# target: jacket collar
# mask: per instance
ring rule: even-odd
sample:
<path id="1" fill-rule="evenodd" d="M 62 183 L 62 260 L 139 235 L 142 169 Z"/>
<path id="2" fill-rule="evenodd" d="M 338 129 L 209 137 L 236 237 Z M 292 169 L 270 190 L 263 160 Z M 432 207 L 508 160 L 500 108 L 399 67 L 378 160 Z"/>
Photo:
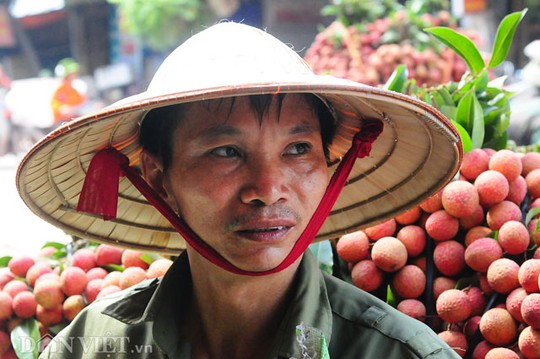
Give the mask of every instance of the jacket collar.
<path id="1" fill-rule="evenodd" d="M 153 336 L 156 343 L 162 350 L 172 356 L 181 352 L 189 352 L 189 344 L 181 341 L 181 319 L 186 317 L 185 312 L 191 296 L 192 289 L 191 274 L 187 255 L 184 251 L 175 261 L 164 277 L 160 280 L 154 280 L 144 286 L 139 286 L 104 309 L 103 313 L 129 325 L 136 325 L 145 322 L 153 322 Z M 277 334 L 270 357 L 288 358 L 293 357 L 302 357 L 297 339 L 297 327 L 302 324 L 303 328 L 313 329 L 323 334 L 328 344 L 331 337 L 332 325 L 332 313 L 323 276 L 309 249 L 304 255 L 296 277 L 290 305 L 286 312 Z"/>

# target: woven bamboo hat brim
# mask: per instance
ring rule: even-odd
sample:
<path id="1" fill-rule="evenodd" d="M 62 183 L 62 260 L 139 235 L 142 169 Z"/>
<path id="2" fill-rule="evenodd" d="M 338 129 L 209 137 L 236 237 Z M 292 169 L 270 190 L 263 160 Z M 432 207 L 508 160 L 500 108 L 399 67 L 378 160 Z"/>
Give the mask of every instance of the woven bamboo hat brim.
<path id="1" fill-rule="evenodd" d="M 426 103 L 404 95 L 329 76 L 314 75 L 302 59 L 289 47 L 265 32 L 245 25 L 221 22 L 197 34 L 178 48 L 161 64 L 146 92 L 126 99 L 96 114 L 76 119 L 62 126 L 37 143 L 24 157 L 17 171 L 17 189 L 29 208 L 40 217 L 71 234 L 92 240 L 150 251 L 174 254 L 185 248 L 185 242 L 169 223 L 138 191 L 125 177 L 120 179 L 117 218 L 109 221 L 75 210 L 89 163 L 97 151 L 110 147 L 118 149 L 129 158 L 131 166 L 138 168 L 141 148 L 138 142 L 139 125 L 150 109 L 170 105 L 217 98 L 257 94 L 296 93 L 313 93 L 325 100 L 336 113 L 337 121 L 336 134 L 330 149 L 333 160 L 328 172 L 333 173 L 341 156 L 349 149 L 352 137 L 362 126 L 363 119 L 376 118 L 384 120 L 384 131 L 374 143 L 370 155 L 356 161 L 348 182 L 315 240 L 334 238 L 392 217 L 420 203 L 452 179 L 459 167 L 462 155 L 462 147 L 458 133 L 447 118 Z"/>

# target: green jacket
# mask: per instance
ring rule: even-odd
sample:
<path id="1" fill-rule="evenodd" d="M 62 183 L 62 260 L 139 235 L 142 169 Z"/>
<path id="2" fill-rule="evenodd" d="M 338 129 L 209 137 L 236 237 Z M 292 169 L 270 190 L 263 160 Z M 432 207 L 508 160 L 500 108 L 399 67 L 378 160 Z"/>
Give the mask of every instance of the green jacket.
<path id="1" fill-rule="evenodd" d="M 273 349 L 268 358 L 313 358 L 313 351 L 318 352 L 317 358 L 325 358 L 326 343 L 330 359 L 364 358 L 402 359 L 407 358 L 460 358 L 457 354 L 447 345 L 426 325 L 401 313 L 373 296 L 345 282 L 320 271 L 311 253 L 307 251 L 300 266 L 295 283 L 294 297 L 282 321 L 274 342 Z M 180 335 L 180 324 L 191 293 L 191 277 L 187 255 L 181 255 L 162 279 L 147 280 L 140 284 L 96 301 L 82 311 L 71 324 L 58 334 L 42 354 L 41 358 L 190 358 L 190 345 Z"/>

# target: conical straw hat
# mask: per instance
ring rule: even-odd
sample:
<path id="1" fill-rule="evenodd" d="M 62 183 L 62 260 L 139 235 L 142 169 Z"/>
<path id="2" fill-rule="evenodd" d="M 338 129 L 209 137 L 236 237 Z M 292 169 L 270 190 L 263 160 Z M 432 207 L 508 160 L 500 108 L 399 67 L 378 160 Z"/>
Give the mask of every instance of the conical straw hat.
<path id="1" fill-rule="evenodd" d="M 24 157 L 17 171 L 17 189 L 28 207 L 40 217 L 71 234 L 97 241 L 150 251 L 175 254 L 185 248 L 185 242 L 169 223 L 138 191 L 127 178 L 120 178 L 117 219 L 107 221 L 75 210 L 89 163 L 98 150 L 114 147 L 129 158 L 131 166 L 138 168 L 141 149 L 138 140 L 139 125 L 150 109 L 170 105 L 217 98 L 258 94 L 297 93 L 313 93 L 325 100 L 337 115 L 336 134 L 330 149 L 333 160 L 328 172 L 333 173 L 340 159 L 349 149 L 353 135 L 361 128 L 363 119 L 376 118 L 384 121 L 384 131 L 374 143 L 370 155 L 356 161 L 346 185 L 315 240 L 333 238 L 388 219 L 420 203 L 452 179 L 459 167 L 462 155 L 462 147 L 458 133 L 447 118 L 428 104 L 401 94 L 326 75 L 315 75 L 296 52 L 266 32 L 242 24 L 219 23 L 195 35 L 180 46 L 163 62 L 146 91 L 108 107 L 101 112 L 74 120 L 62 126 L 37 143 Z"/>

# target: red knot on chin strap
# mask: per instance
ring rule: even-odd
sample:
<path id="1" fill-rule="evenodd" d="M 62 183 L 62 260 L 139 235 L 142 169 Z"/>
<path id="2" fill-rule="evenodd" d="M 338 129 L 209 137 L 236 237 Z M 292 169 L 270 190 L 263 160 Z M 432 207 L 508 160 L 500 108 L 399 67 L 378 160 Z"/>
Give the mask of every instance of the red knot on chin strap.
<path id="1" fill-rule="evenodd" d="M 134 168 L 130 167 L 127 157 L 119 151 L 111 148 L 100 151 L 93 158 L 89 166 L 83 187 L 80 195 L 77 211 L 95 214 L 100 216 L 105 220 L 112 220 L 116 219 L 119 180 L 120 176 L 126 176 L 141 193 L 173 226 L 192 248 L 215 265 L 235 274 L 253 276 L 263 276 L 281 271 L 288 267 L 300 257 L 312 242 L 328 216 L 347 180 L 356 159 L 368 156 L 371 150 L 372 144 L 383 130 L 383 123 L 379 120 L 364 120 L 361 131 L 354 136 L 351 147 L 343 158 L 331 179 L 323 197 L 305 229 L 285 259 L 275 268 L 265 271 L 258 272 L 242 270 L 229 262 L 197 235 L 144 180 Z"/>

